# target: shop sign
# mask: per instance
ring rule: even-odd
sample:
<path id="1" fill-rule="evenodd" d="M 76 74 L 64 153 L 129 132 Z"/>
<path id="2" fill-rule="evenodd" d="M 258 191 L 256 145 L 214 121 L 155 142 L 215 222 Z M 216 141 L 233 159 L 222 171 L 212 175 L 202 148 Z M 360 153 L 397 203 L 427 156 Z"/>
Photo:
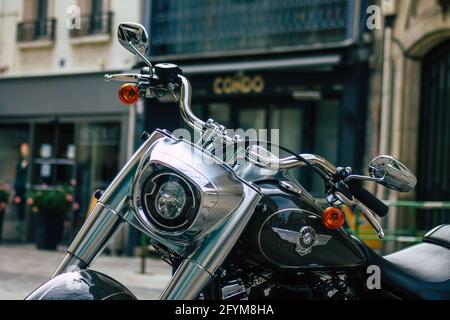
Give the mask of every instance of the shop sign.
<path id="1" fill-rule="evenodd" d="M 213 82 L 213 90 L 216 95 L 222 95 L 245 94 L 258 94 L 263 92 L 265 88 L 265 82 L 264 78 L 260 75 L 255 75 L 251 76 L 247 75 L 239 74 L 234 76 L 220 76 L 215 78 Z"/>
<path id="2" fill-rule="evenodd" d="M 118 143 L 120 136 L 120 129 L 118 125 L 105 125 L 101 124 L 99 125 L 92 124 L 86 125 L 81 127 L 80 134 L 80 143 L 83 145 L 88 145 L 95 144 L 102 145 L 111 144 L 115 145 Z"/>

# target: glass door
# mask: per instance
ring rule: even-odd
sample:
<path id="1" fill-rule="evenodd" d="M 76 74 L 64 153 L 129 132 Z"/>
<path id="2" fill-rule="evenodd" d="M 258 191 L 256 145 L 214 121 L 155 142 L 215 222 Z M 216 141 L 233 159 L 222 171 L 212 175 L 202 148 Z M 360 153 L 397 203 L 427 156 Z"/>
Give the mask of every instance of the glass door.
<path id="1" fill-rule="evenodd" d="M 120 160 L 120 146 L 121 128 L 119 122 L 83 122 L 79 124 L 77 143 L 77 176 L 76 181 L 77 187 L 76 198 L 79 204 L 78 216 L 75 224 L 76 228 L 80 227 L 89 211 L 92 201 L 92 196 L 94 191 L 99 189 L 104 190 L 118 173 Z"/>
<path id="2" fill-rule="evenodd" d="M 48 124 L 36 124 L 34 128 L 33 168 L 32 173 L 32 182 L 33 188 L 37 189 L 45 187 L 67 187 L 75 177 L 75 124 L 71 123 L 60 123 L 56 122 Z"/>

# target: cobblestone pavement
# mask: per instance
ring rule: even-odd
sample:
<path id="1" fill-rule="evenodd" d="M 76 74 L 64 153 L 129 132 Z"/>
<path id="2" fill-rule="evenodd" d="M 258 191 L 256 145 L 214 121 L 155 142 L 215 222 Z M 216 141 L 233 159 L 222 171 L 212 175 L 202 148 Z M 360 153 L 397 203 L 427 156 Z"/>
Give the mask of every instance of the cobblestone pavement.
<path id="1" fill-rule="evenodd" d="M 23 299 L 36 288 L 47 280 L 58 265 L 65 253 L 64 251 L 53 252 L 36 250 L 33 245 L 0 245 L 0 300 L 12 300 Z M 124 285 L 129 289 L 140 299 L 157 299 L 170 278 L 171 270 L 167 264 L 159 259 L 155 258 L 150 258 L 146 259 L 146 274 L 139 274 L 140 262 L 140 258 L 120 257 L 116 257 L 101 255 L 92 266 L 92 269 L 102 272 L 112 277 Z"/>

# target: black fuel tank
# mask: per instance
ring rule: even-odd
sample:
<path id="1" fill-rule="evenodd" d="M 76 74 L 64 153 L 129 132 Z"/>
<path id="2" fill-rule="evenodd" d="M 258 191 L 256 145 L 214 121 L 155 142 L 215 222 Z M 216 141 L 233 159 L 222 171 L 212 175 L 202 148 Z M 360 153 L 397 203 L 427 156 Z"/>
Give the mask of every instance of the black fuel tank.
<path id="1" fill-rule="evenodd" d="M 257 207 L 251 220 L 239 242 L 237 249 L 239 256 L 245 259 L 246 263 L 255 264 L 271 269 L 281 269 L 293 271 L 320 270 L 336 270 L 352 268 L 361 266 L 365 261 L 365 257 L 357 245 L 344 230 L 330 230 L 323 225 L 321 216 L 322 210 L 310 198 L 291 194 L 282 190 L 275 183 L 262 186 L 265 195 Z"/>

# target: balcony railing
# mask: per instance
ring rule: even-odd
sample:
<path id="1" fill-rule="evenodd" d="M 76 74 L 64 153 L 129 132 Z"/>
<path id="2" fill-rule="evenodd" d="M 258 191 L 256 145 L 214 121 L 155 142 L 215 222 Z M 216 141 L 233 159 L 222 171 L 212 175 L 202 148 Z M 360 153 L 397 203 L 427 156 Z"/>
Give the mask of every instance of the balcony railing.
<path id="1" fill-rule="evenodd" d="M 18 24 L 17 41 L 20 42 L 32 41 L 41 40 L 47 40 L 54 41 L 55 37 L 56 19 L 45 19 L 47 20 L 28 21 L 22 22 Z"/>
<path id="2" fill-rule="evenodd" d="M 273 48 L 284 48 L 298 46 L 319 46 L 323 44 L 341 43 L 352 38 L 355 32 L 355 23 L 359 22 L 360 14 L 358 7 L 362 0 L 258 0 L 220 0 L 216 1 L 200 0 L 153 0 L 152 5 L 152 13 L 150 30 L 152 42 L 152 55 L 159 55 L 215 53 L 226 53 L 232 51 L 245 51 L 254 49 L 265 50 Z"/>
<path id="3" fill-rule="evenodd" d="M 111 34 L 112 29 L 112 25 L 113 13 L 111 12 L 106 12 L 104 13 L 81 16 L 80 21 L 80 28 L 77 28 L 70 30 L 70 37 L 79 37 L 100 34 Z"/>

